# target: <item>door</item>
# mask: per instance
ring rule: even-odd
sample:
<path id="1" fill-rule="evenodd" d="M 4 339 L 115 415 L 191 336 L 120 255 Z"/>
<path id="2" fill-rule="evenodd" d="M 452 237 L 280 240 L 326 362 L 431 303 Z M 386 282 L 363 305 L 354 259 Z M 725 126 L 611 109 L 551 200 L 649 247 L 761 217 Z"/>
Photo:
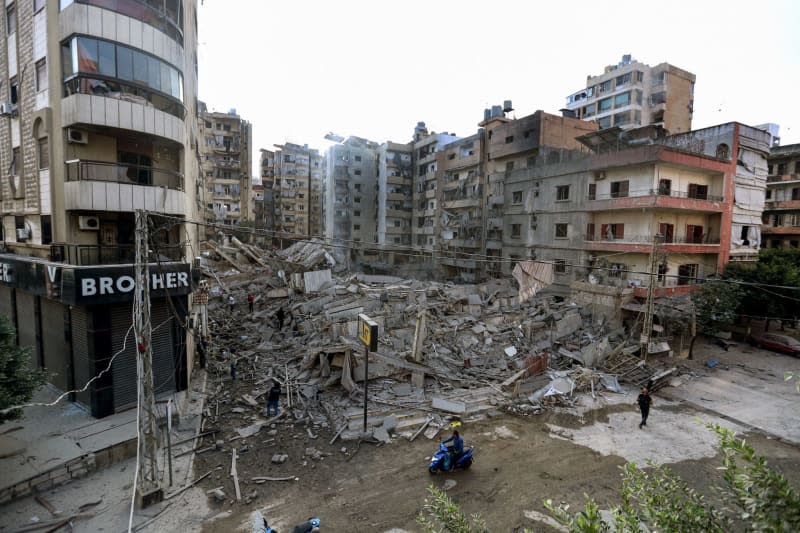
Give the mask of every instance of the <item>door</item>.
<path id="1" fill-rule="evenodd" d="M 663 236 L 663 243 L 672 243 L 674 239 L 674 224 L 662 223 L 659 226 L 659 234 Z"/>
<path id="2" fill-rule="evenodd" d="M 659 185 L 658 194 L 667 196 L 671 195 L 671 179 L 659 179 Z"/>
<path id="3" fill-rule="evenodd" d="M 703 237 L 703 227 L 696 225 L 687 225 L 686 240 L 687 243 L 699 244 L 702 243 Z"/>

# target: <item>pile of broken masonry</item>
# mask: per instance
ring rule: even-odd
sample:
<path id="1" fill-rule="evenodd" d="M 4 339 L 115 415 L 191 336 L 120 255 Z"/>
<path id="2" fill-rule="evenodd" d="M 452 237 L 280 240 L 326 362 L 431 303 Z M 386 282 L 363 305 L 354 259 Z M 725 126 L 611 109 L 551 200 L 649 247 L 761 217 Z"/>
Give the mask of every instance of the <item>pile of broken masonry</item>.
<path id="1" fill-rule="evenodd" d="M 342 439 L 363 438 L 364 347 L 357 339 L 358 314 L 364 313 L 379 324 L 379 348 L 369 355 L 368 406 L 368 432 L 378 441 L 389 442 L 393 436 L 434 438 L 452 419 L 471 420 L 502 411 L 529 416 L 554 406 L 570 407 L 579 393 L 624 392 L 620 382 L 631 388 L 653 379 L 659 385 L 674 369 L 659 372 L 646 366 L 636 355 L 638 348 L 621 328 L 610 331 L 573 304 L 538 295 L 522 303 L 511 280 L 497 280 L 478 285 L 457 285 L 360 274 L 334 273 L 337 264 L 320 243 L 302 242 L 282 251 L 265 251 L 234 239 L 224 244 L 212 244 L 200 267 L 209 280 L 212 296 L 208 305 L 211 340 L 209 363 L 212 377 L 206 411 L 213 425 L 221 410 L 247 422 L 236 429 L 242 439 L 253 435 L 272 422 L 264 414 L 266 394 L 274 378 L 282 384 L 282 415 L 306 422 L 310 436 L 322 428 Z M 236 353 L 239 382 L 247 384 L 249 393 L 234 397 L 229 385 L 229 352 Z M 275 315 L 283 307 L 287 320 L 279 331 Z M 246 295 L 255 296 L 255 312 L 248 313 Z M 230 295 L 238 305 L 231 314 L 226 303 Z"/>

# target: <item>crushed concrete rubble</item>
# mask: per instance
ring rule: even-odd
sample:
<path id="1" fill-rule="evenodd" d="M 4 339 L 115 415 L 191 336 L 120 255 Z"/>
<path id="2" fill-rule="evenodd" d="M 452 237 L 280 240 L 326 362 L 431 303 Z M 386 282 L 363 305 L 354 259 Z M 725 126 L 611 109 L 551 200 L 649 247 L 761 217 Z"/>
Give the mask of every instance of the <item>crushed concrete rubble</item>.
<path id="1" fill-rule="evenodd" d="M 205 414 L 208 426 L 224 428 L 224 446 L 236 446 L 245 454 L 248 439 L 271 441 L 288 421 L 308 443 L 322 434 L 334 435 L 331 445 L 338 439 L 385 444 L 395 439 L 436 438 L 453 419 L 468 421 L 502 411 L 528 417 L 550 408 L 572 406 L 578 394 L 624 393 L 651 381 L 654 388 L 667 383 L 677 369 L 660 370 L 644 364 L 623 328 L 612 329 L 613 321 L 596 320 L 585 307 L 544 294 L 539 290 L 551 277 L 551 273 L 529 268 L 516 273 L 527 276 L 524 292 L 510 280 L 495 280 L 477 285 L 462 285 L 342 272 L 321 242 L 302 242 L 280 251 L 267 250 L 228 237 L 209 245 L 199 264 L 209 286 L 208 319 L 210 334 L 208 365 L 212 379 Z M 378 324 L 379 347 L 369 355 L 367 436 L 364 432 L 365 349 L 357 338 L 358 315 L 364 313 Z M 280 417 L 266 418 L 266 397 L 274 380 L 281 385 Z M 232 357 L 236 357 L 238 392 L 234 393 L 229 376 Z M 276 447 L 270 463 L 281 464 L 290 458 Z M 323 453 L 309 446 L 304 457 L 316 461 L 324 459 Z M 246 296 L 253 295 L 254 311 L 249 312 Z M 229 309 L 228 297 L 234 297 L 234 312 Z"/>

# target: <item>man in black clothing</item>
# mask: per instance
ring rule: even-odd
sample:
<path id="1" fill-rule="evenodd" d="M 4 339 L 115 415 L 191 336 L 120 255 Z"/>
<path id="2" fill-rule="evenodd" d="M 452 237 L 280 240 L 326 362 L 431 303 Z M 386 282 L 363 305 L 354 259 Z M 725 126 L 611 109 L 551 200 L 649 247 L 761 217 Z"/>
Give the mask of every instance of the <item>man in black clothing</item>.
<path id="1" fill-rule="evenodd" d="M 268 417 L 271 416 L 278 416 L 279 412 L 279 400 L 281 392 L 281 388 L 279 383 L 275 380 L 273 380 L 273 384 L 268 392 L 266 412 Z M 274 409 L 274 415 L 272 414 Z"/>
<path id="2" fill-rule="evenodd" d="M 198 347 L 199 363 L 201 369 L 205 369 L 206 365 L 206 360 L 207 342 L 205 338 L 202 338 L 199 343 Z"/>
<path id="3" fill-rule="evenodd" d="M 285 313 L 282 307 L 280 307 L 276 313 L 276 317 L 278 322 L 278 330 L 282 330 L 284 322 L 285 317 Z"/>
<path id="4" fill-rule="evenodd" d="M 649 391 L 648 387 L 643 387 L 642 390 L 637 399 L 637 402 L 641 412 L 642 419 L 639 425 L 640 430 L 644 426 L 646 426 L 649 411 L 652 401 Z"/>

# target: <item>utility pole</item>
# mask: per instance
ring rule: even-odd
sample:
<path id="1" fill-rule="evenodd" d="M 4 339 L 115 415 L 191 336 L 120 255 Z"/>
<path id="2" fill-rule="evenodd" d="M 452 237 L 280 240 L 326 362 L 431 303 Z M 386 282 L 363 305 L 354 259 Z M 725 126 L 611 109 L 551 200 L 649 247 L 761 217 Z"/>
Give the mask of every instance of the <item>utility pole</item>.
<path id="1" fill-rule="evenodd" d="M 159 480 L 157 432 L 157 419 L 155 411 L 155 398 L 153 386 L 151 334 L 148 254 L 148 217 L 143 211 L 137 210 L 135 216 L 135 294 L 134 308 L 137 355 L 138 403 L 138 429 L 139 433 L 138 448 L 139 461 L 137 495 L 138 508 L 143 508 L 163 500 L 163 492 Z"/>
<path id="2" fill-rule="evenodd" d="M 640 357 L 644 360 L 646 359 L 653 325 L 653 317 L 655 288 L 657 276 L 659 260 L 658 247 L 661 235 L 657 233 L 653 238 L 649 259 L 649 273 L 647 297 L 645 307 L 645 314 L 642 332 L 640 337 L 641 351 Z"/>

